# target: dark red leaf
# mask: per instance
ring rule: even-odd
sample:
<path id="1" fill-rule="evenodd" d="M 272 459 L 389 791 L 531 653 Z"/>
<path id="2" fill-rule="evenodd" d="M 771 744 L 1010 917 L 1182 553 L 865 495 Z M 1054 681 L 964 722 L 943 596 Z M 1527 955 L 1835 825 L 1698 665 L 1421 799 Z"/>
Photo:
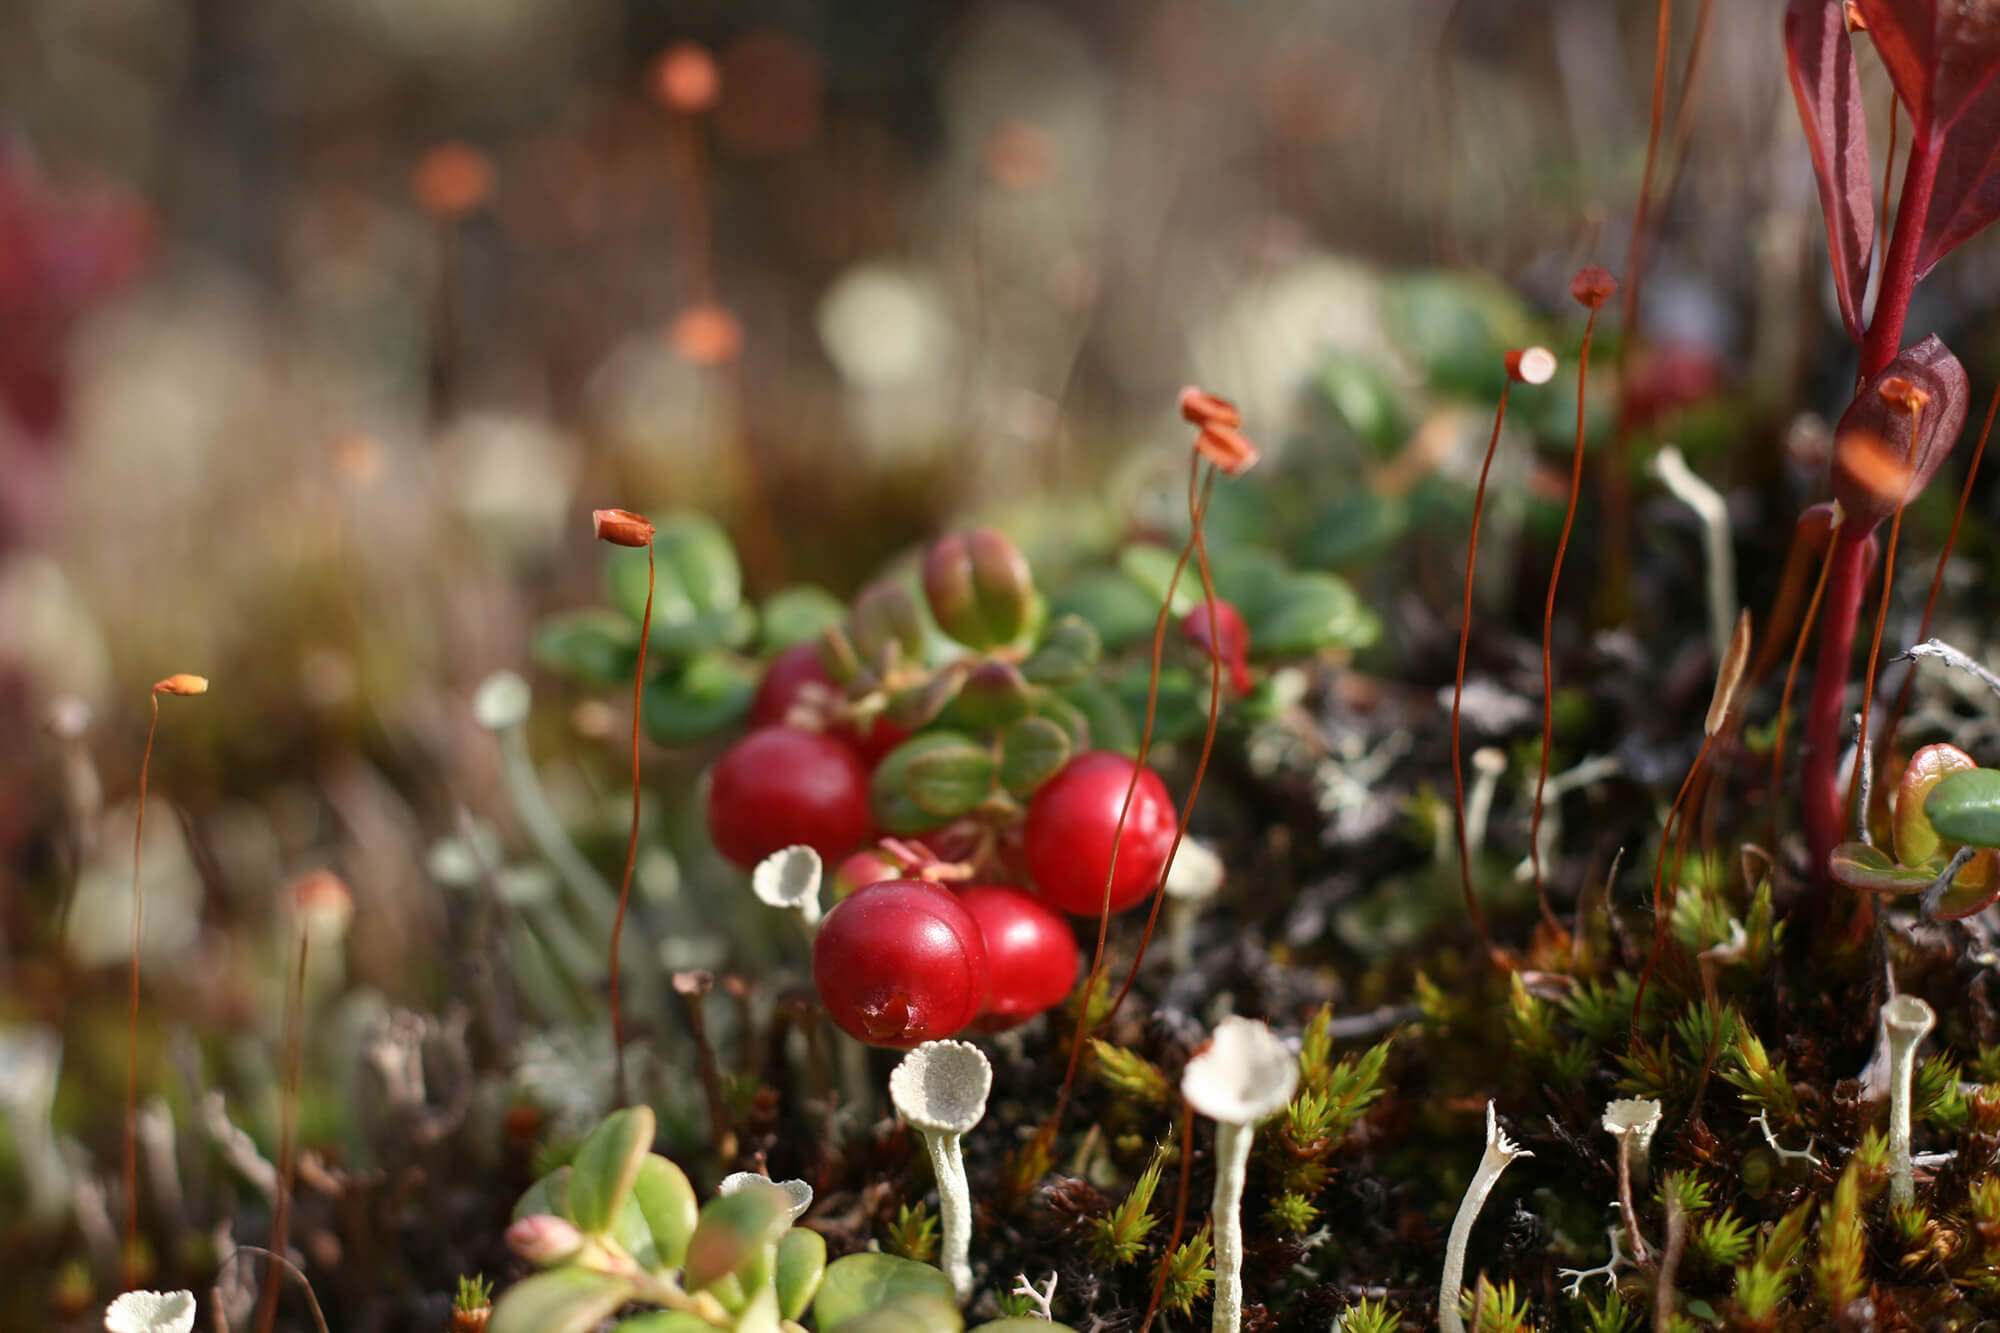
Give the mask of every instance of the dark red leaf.
<path id="1" fill-rule="evenodd" d="M 1864 384 L 1838 423 L 1832 475 L 1833 490 L 1850 522 L 1859 522 L 1862 531 L 1871 530 L 1919 494 L 1941 466 L 1962 430 L 1968 408 L 1969 386 L 1963 366 L 1935 334 L 1902 352 L 1883 370 Z M 1881 389 L 1893 379 L 1901 379 L 1928 398 L 1915 417 L 1914 440 L 1911 412 L 1884 397 Z"/>
<path id="2" fill-rule="evenodd" d="M 1942 135 L 1964 113 L 2000 68 L 2000 0 L 1858 0 L 1858 7 L 1901 100 L 1909 110 L 1918 134 Z"/>
<path id="3" fill-rule="evenodd" d="M 1830 256 L 1843 320 L 1855 341 L 1862 339 L 1861 301 L 1866 285 L 1874 228 L 1871 172 L 1857 64 L 1839 0 L 1789 0 L 1784 22 L 1784 35 L 1792 85 L 1810 147 L 1827 229 Z"/>
<path id="4" fill-rule="evenodd" d="M 1947 254 L 2000 216 L 2000 77 L 1988 82 L 1946 135 L 1939 152 L 1937 172 L 1916 262 L 1916 274 L 1920 279 Z"/>

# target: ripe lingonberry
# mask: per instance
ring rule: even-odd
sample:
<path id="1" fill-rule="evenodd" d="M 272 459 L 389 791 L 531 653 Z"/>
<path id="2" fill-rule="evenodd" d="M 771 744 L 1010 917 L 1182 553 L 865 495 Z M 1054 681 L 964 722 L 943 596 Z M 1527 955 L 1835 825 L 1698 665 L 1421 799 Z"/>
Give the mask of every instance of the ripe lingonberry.
<path id="1" fill-rule="evenodd" d="M 926 881 L 905 879 L 871 884 L 834 905 L 813 939 L 813 967 L 816 987 L 831 1019 L 846 1032 L 867 1044 L 906 1050 L 925 1041 L 950 1037 L 979 1017 L 988 997 L 990 973 L 983 933 L 970 911 L 950 892 Z"/>
<path id="2" fill-rule="evenodd" d="M 1081 956 L 1071 926 L 1059 913 L 1023 890 L 1012 885 L 975 885 L 959 893 L 959 900 L 976 920 L 984 936 L 992 982 L 985 1008 L 975 1026 L 989 1032 L 1013 1027 L 1061 1002 L 1074 986 Z"/>
<path id="3" fill-rule="evenodd" d="M 1065 911 L 1095 917 L 1103 906 L 1121 805 L 1137 764 L 1123 754 L 1095 750 L 1073 758 L 1033 795 L 1024 827 L 1024 853 L 1028 868 L 1043 898 Z M 1139 901 L 1153 888 L 1165 864 L 1176 829 L 1176 811 L 1162 781 L 1149 769 L 1140 768 L 1123 831 L 1110 888 L 1109 907 L 1114 913 Z"/>
<path id="4" fill-rule="evenodd" d="M 707 825 L 715 846 L 729 859 L 748 870 L 774 851 L 795 844 L 811 846 L 826 860 L 841 856 L 868 838 L 872 825 L 867 798 L 869 774 L 850 748 L 825 735 L 777 725 L 751 732 L 726 751 L 712 769 L 707 801 Z"/>
<path id="5" fill-rule="evenodd" d="M 768 726 L 785 724 L 803 692 L 816 689 L 824 700 L 837 704 L 842 692 L 825 669 L 817 644 L 808 640 L 784 649 L 771 660 L 752 703 L 749 719 L 752 726 Z M 879 716 L 863 726 L 848 719 L 827 727 L 826 733 L 848 745 L 870 766 L 909 736 L 906 730 Z"/>
<path id="6" fill-rule="evenodd" d="M 1214 602 L 1213 633 L 1207 601 L 1200 601 L 1182 618 L 1181 626 L 1184 636 L 1206 655 L 1213 653 L 1228 671 L 1231 686 L 1238 695 L 1247 693 L 1251 684 L 1247 663 L 1250 639 L 1247 625 L 1234 605 L 1219 598 Z"/>

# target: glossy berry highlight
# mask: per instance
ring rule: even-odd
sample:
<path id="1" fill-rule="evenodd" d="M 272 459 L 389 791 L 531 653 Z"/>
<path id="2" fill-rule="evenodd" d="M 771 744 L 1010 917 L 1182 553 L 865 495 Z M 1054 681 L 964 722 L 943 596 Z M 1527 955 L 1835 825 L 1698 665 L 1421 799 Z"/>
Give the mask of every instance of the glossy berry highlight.
<path id="1" fill-rule="evenodd" d="M 1104 905 L 1107 873 L 1111 875 L 1109 906 L 1114 913 L 1136 904 L 1154 887 L 1167 859 L 1176 830 L 1176 810 L 1159 776 L 1120 753 L 1096 750 L 1073 758 L 1034 794 L 1024 826 L 1024 856 L 1042 899 L 1067 912 L 1095 917 Z M 1122 836 L 1117 836 L 1119 813 L 1136 768 L 1138 774 Z M 1114 840 L 1119 850 L 1113 867 Z"/>
<path id="2" fill-rule="evenodd" d="M 815 986 L 830 1017 L 843 1030 L 866 1044 L 898 1049 L 952 1036 L 972 1023 L 986 1007 L 990 981 L 988 953 L 978 920 L 951 892 L 925 881 L 904 879 L 871 884 L 837 903 L 822 923 L 812 945 Z"/>
<path id="3" fill-rule="evenodd" d="M 827 860 L 838 858 L 868 839 L 873 827 L 867 801 L 868 772 L 853 751 L 828 735 L 775 725 L 749 733 L 725 752 L 712 769 L 706 807 L 708 831 L 716 847 L 731 861 L 748 870 L 771 853 L 796 843 L 811 847 Z"/>

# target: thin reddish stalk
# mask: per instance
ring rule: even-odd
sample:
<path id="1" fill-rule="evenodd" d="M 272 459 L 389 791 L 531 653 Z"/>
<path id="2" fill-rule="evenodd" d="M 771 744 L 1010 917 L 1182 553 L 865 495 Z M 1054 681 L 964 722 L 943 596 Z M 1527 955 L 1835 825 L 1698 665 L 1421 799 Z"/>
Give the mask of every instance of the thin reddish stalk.
<path id="1" fill-rule="evenodd" d="M 150 761 L 159 715 L 159 693 L 156 687 L 149 695 L 151 715 L 139 778 L 134 839 L 133 905 L 128 995 L 128 1036 L 124 1138 L 125 1229 L 123 1261 L 128 1279 L 137 1281 L 131 1270 L 137 1259 L 137 1119 L 136 1115 L 140 970 L 144 908 L 142 880 L 142 846 Z"/>
<path id="2" fill-rule="evenodd" d="M 1148 1333 L 1161 1303 L 1170 1263 L 1182 1240 L 1189 1200 L 1194 1116 L 1192 1105 L 1183 1101 L 1180 1125 L 1181 1155 L 1176 1202 L 1173 1226 L 1157 1272 L 1140 1333 Z"/>
<path id="3" fill-rule="evenodd" d="M 1866 579 L 1866 536 L 1851 519 L 1834 530 L 1825 578 L 1828 596 L 1813 691 L 1808 706 L 1802 770 L 1802 806 L 1812 872 L 1816 878 L 1824 875 L 1829 853 L 1842 837 L 1845 821 L 1837 772 L 1840 731 L 1854 635 Z"/>
<path id="4" fill-rule="evenodd" d="M 1956 507 L 1946 540 L 1939 554 L 1916 639 L 1920 643 L 1928 639 L 1935 606 L 1941 590 L 1945 569 L 1953 552 L 1962 521 L 1994 422 L 1996 408 L 2000 408 L 2000 384 L 1996 384 Z M 1913 669 L 1905 675 L 1886 733 L 1885 750 L 1893 751 L 1898 729 L 1907 707 L 1916 673 Z"/>
<path id="5" fill-rule="evenodd" d="M 620 944 L 635 865 L 641 806 L 639 749 L 643 680 L 655 584 L 655 548 L 650 536 L 646 542 L 648 562 L 648 589 L 643 613 L 637 663 L 635 667 L 630 742 L 632 797 L 631 820 L 609 950 L 609 997 L 615 1065 L 616 1095 L 619 1105 L 626 1104 L 628 1092 L 624 1059 L 620 975 Z"/>
<path id="6" fill-rule="evenodd" d="M 1868 745 L 1869 725 L 1881 641 L 1892 591 L 1896 556 L 1904 507 L 1899 505 L 1892 519 L 1877 610 L 1871 640 L 1862 698 L 1862 705 L 1856 743 L 1859 752 L 1865 753 Z M 1857 761 L 1850 776 L 1850 781 L 1845 803 L 1849 809 L 1855 809 L 1863 764 Z M 1858 809 L 1855 816 L 1865 828 L 1869 813 L 1864 809 Z"/>
<path id="7" fill-rule="evenodd" d="M 1676 796 L 1660 835 L 1660 850 L 1657 858 L 1653 890 L 1655 919 L 1654 936 L 1648 960 L 1637 982 L 1629 1036 L 1631 1044 L 1636 1047 L 1639 1039 L 1641 1013 L 1645 994 L 1667 940 L 1672 908 L 1678 887 L 1677 879 L 1672 892 L 1665 889 L 1664 869 L 1676 819 L 1701 770 L 1715 733 L 1706 733 L 1695 758 Z"/>
<path id="8" fill-rule="evenodd" d="M 1539 908 L 1544 920 L 1559 939 L 1562 930 L 1549 902 L 1541 856 L 1539 832 L 1543 820 L 1545 787 L 1548 773 L 1553 721 L 1552 632 L 1558 585 L 1576 513 L 1584 458 L 1586 393 L 1591 339 L 1598 309 L 1589 309 L 1579 354 L 1579 372 L 1574 444 L 1568 503 L 1546 591 L 1542 647 L 1543 685 L 1543 716 L 1542 743 L 1530 833 L 1530 855 Z"/>
<path id="9" fill-rule="evenodd" d="M 307 968 L 309 933 L 302 921 L 300 926 L 296 968 L 287 996 L 283 1043 L 284 1085 L 277 1191 L 274 1207 L 265 1287 L 260 1298 L 257 1327 L 260 1333 L 269 1333 L 274 1325 L 283 1272 L 277 1258 L 286 1253 L 296 1167 L 298 1099 L 302 1065 L 304 987 Z"/>
<path id="10" fill-rule="evenodd" d="M 1171 617 L 1174 594 L 1192 552 L 1216 474 L 1210 469 L 1202 491 L 1200 509 L 1194 517 L 1194 530 L 1183 547 L 1170 578 L 1154 628 L 1146 708 L 1135 766 L 1122 801 L 1113 836 L 1091 967 L 1084 983 L 1076 1030 L 1072 1041 L 1065 1077 L 1050 1117 L 1037 1136 L 1045 1148 L 1051 1144 L 1064 1115 L 1079 1067 L 1082 1048 L 1089 1029 L 1090 998 L 1101 976 L 1108 932 L 1110 894 L 1124 831 L 1141 769 L 1146 763 L 1156 723 L 1159 680 L 1163 662 L 1166 629 Z M 1201 470 L 1202 460 L 1198 453 L 1191 460 L 1191 480 Z"/>
<path id="11" fill-rule="evenodd" d="M 1203 742 L 1187 796 L 1184 801 L 1167 858 L 1162 865 L 1142 937 L 1122 985 L 1106 1011 L 1107 1020 L 1120 1007 L 1134 985 L 1156 927 L 1164 903 L 1166 880 L 1184 838 L 1211 757 L 1219 720 L 1221 675 L 1223 670 L 1219 634 L 1209 634 L 1210 694 Z M 1210 626 L 1216 624 L 1216 595 L 1201 519 L 1206 507 L 1205 495 L 1198 505 L 1191 474 L 1188 499 L 1193 541 Z M 1214 472 L 1211 467 L 1209 474 L 1212 483 Z"/>
<path id="12" fill-rule="evenodd" d="M 1490 958 L 1498 958 L 1490 932 L 1473 888 L 1466 821 L 1461 736 L 1461 707 L 1469 643 L 1475 566 L 1480 524 L 1489 472 L 1503 426 L 1512 378 L 1502 383 L 1492 432 L 1479 475 L 1470 525 L 1463 595 L 1462 616 L 1450 727 L 1455 819 L 1464 903 Z"/>

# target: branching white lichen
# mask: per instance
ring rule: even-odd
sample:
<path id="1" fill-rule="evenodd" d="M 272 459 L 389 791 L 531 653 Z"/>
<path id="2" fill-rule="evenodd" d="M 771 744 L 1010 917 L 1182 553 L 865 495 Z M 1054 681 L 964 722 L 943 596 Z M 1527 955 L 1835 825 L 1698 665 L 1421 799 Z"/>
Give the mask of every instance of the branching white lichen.
<path id="1" fill-rule="evenodd" d="M 1243 1244 L 1241 1202 L 1255 1125 L 1282 1109 L 1291 1099 L 1298 1081 L 1298 1057 L 1262 1022 L 1231 1016 L 1219 1022 L 1210 1041 L 1186 1064 L 1181 1091 L 1192 1108 L 1216 1122 L 1215 1181 L 1211 1210 L 1215 1278 L 1212 1333 L 1237 1333 L 1241 1325 Z"/>
<path id="2" fill-rule="evenodd" d="M 1466 1333 L 1466 1323 L 1459 1307 L 1466 1252 L 1472 1228 L 1485 1201 L 1507 1166 L 1517 1158 L 1533 1156 L 1532 1152 L 1519 1148 L 1499 1128 L 1494 1104 L 1490 1099 L 1486 1109 L 1486 1144 L 1484 1153 L 1462 1200 L 1449 1237 L 1439 1296 L 1439 1320 L 1442 1333 Z"/>
<path id="3" fill-rule="evenodd" d="M 1633 1259 L 1622 1249 L 1624 1232 L 1621 1226 L 1614 1225 L 1606 1229 L 1610 1253 L 1604 1265 L 1585 1270 L 1562 1268 L 1558 1270 L 1558 1277 L 1571 1279 L 1564 1289 L 1566 1295 L 1580 1296 L 1583 1283 L 1589 1278 L 1603 1276 L 1609 1286 L 1615 1287 L 1618 1270 L 1631 1265 Z"/>
<path id="4" fill-rule="evenodd" d="M 1010 1294 L 1025 1297 L 1034 1303 L 1035 1309 L 1032 1317 L 1048 1320 L 1053 1320 L 1052 1306 L 1059 1275 L 1052 1271 L 1044 1287 L 1039 1289 L 1023 1274 L 1017 1274 L 1017 1283 Z"/>
<path id="5" fill-rule="evenodd" d="M 1884 1005 L 1883 1014 L 1889 1041 L 1890 1081 L 1890 1109 L 1889 1150 L 1891 1170 L 1890 1196 L 1893 1207 L 1908 1207 L 1914 1202 L 1914 1170 L 1910 1153 L 1912 1084 L 1916 1051 L 1924 1036 L 1935 1026 L 1935 1013 L 1927 1003 L 1913 995 L 1897 994 Z"/>
<path id="6" fill-rule="evenodd" d="M 939 1184 L 941 1232 L 941 1264 L 961 1305 L 971 1298 L 973 1278 L 969 1260 L 971 1209 L 969 1186 L 962 1154 L 962 1138 L 982 1118 L 991 1089 L 992 1069 L 984 1054 L 967 1042 L 949 1040 L 925 1042 L 909 1052 L 890 1074 L 889 1090 L 895 1109 L 923 1138 Z"/>
<path id="7" fill-rule="evenodd" d="M 1811 1149 L 1815 1140 L 1809 1137 L 1807 1147 L 1802 1150 L 1790 1150 L 1781 1146 L 1769 1125 L 1765 1112 L 1760 1110 L 1752 1122 L 1758 1125 L 1768 1145 L 1778 1157 L 1781 1169 L 1788 1161 L 1803 1160 L 1815 1166 L 1821 1165 L 1821 1161 Z"/>

